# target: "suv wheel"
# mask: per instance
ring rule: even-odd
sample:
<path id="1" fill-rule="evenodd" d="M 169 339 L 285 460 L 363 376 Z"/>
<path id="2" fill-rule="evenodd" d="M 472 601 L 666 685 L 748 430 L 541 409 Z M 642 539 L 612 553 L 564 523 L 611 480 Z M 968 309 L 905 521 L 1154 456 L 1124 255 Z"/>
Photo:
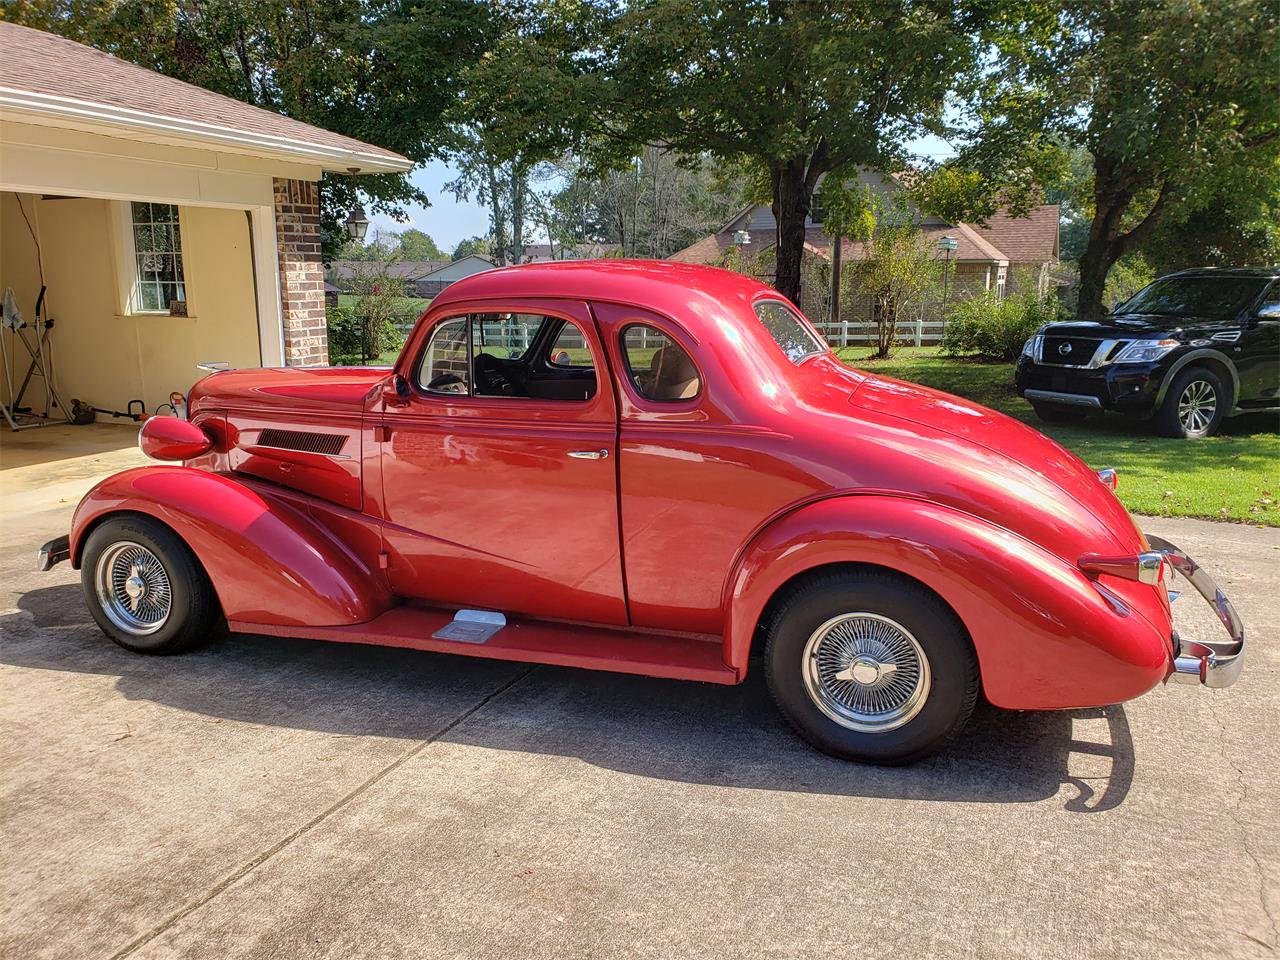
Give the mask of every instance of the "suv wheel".
<path id="1" fill-rule="evenodd" d="M 768 629 L 765 672 L 773 699 L 795 730 L 818 749 L 841 758 L 880 764 L 907 764 L 945 747 L 960 733 L 972 712 L 980 684 L 977 659 L 970 640 L 955 614 L 932 593 L 907 578 L 876 571 L 850 571 L 819 576 L 798 587 L 783 601 Z"/>
<path id="2" fill-rule="evenodd" d="M 1229 402 L 1227 392 L 1218 376 L 1209 369 L 1202 367 L 1190 367 L 1178 373 L 1171 382 L 1155 418 L 1157 432 L 1165 436 L 1190 439 L 1210 436 L 1216 433 L 1226 415 Z"/>

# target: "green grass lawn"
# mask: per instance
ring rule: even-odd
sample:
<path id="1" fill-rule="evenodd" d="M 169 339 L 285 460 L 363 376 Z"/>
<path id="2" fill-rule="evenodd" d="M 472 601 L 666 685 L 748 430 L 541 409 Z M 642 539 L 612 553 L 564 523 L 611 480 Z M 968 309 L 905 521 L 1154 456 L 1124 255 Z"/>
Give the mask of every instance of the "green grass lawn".
<path id="1" fill-rule="evenodd" d="M 1013 391 L 1013 363 L 983 363 L 971 359 L 942 357 L 936 348 L 899 348 L 888 361 L 868 360 L 869 348 L 860 347 L 837 350 L 841 358 L 855 367 L 944 390 L 1006 413 L 1049 435 L 1096 468 L 1113 467 L 1119 471 L 1119 497 L 1132 512 L 1152 515 L 1196 517 L 1280 526 L 1280 435 L 1275 414 L 1257 414 L 1228 420 L 1220 434 L 1206 439 L 1190 441 L 1157 437 L 1145 423 L 1107 414 L 1070 427 L 1039 422 L 1029 404 Z"/>

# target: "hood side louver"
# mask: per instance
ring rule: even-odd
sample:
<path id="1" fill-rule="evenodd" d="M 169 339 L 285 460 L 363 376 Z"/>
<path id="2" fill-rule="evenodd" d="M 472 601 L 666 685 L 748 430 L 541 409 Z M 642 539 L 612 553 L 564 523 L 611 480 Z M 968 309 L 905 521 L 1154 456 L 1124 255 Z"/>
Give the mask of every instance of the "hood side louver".
<path id="1" fill-rule="evenodd" d="M 340 453 L 346 440 L 344 435 L 287 430 L 272 428 L 265 428 L 259 433 L 258 446 L 335 456 Z"/>

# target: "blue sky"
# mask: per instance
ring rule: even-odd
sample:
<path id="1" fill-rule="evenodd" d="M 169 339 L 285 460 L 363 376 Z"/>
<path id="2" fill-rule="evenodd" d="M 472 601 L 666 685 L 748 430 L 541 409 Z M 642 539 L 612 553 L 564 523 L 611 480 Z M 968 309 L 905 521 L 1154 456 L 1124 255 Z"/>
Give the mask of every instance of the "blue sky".
<path id="1" fill-rule="evenodd" d="M 408 208 L 409 222 L 398 223 L 386 215 L 376 214 L 370 218 L 374 227 L 396 232 L 412 227 L 419 229 L 433 238 L 441 250 L 449 254 L 461 240 L 488 233 L 489 221 L 487 209 L 473 201 L 459 201 L 444 189 L 444 184 L 454 178 L 455 174 L 445 162 L 434 161 L 417 168 L 411 175 L 411 181 L 425 192 L 430 200 L 430 207 L 413 206 Z M 925 137 L 911 144 L 912 150 L 921 155 L 937 158 L 949 155 L 952 151 L 945 142 L 935 137 Z"/>

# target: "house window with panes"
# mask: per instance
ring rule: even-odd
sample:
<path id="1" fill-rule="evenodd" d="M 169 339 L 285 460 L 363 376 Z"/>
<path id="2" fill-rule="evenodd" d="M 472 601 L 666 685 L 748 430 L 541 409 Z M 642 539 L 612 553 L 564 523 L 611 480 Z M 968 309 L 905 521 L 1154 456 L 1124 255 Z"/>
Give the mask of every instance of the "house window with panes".
<path id="1" fill-rule="evenodd" d="M 172 311 L 185 313 L 186 294 L 179 222 L 179 209 L 176 205 L 159 203 L 133 202 L 131 206 L 132 232 L 135 261 L 135 280 L 132 298 L 132 311 L 136 313 L 169 313 L 174 302 L 184 305 Z"/>

